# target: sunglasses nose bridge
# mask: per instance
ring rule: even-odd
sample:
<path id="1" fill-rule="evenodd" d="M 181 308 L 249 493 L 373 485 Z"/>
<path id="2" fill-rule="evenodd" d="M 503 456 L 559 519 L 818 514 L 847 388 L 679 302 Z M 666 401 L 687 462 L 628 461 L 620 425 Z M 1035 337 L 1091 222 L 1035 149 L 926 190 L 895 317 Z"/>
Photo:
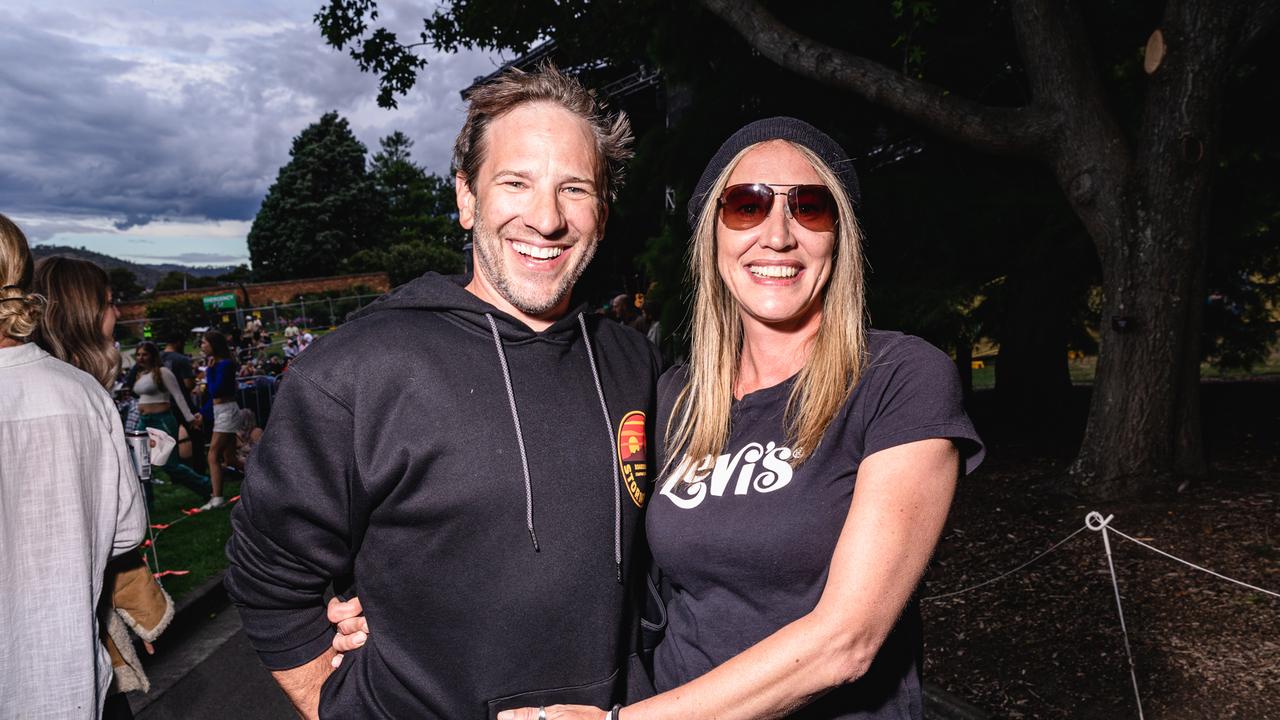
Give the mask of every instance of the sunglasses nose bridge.
<path id="1" fill-rule="evenodd" d="M 793 205 L 797 202 L 797 188 L 793 187 L 783 192 L 774 192 L 774 196 L 781 196 L 783 199 L 782 204 L 785 209 L 785 215 L 788 220 L 796 220 L 793 209 Z"/>
<path id="2" fill-rule="evenodd" d="M 772 191 L 773 204 L 763 221 L 757 243 L 762 247 L 777 251 L 781 251 L 793 247 L 796 243 L 792 225 L 794 215 L 790 207 L 790 192 Z M 783 210 L 776 209 L 778 204 L 782 204 Z"/>

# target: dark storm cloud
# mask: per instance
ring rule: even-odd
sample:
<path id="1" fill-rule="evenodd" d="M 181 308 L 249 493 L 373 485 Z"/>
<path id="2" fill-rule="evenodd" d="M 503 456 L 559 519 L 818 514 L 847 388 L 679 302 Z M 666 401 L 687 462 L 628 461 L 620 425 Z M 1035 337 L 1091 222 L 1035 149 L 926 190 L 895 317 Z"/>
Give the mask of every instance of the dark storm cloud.
<path id="1" fill-rule="evenodd" d="M 0 211 L 32 217 L 33 241 L 49 230 L 75 224 L 75 218 L 108 217 L 120 231 L 164 218 L 249 221 L 288 154 L 292 138 L 327 110 L 337 109 L 373 153 L 379 138 L 399 128 L 415 139 L 414 158 L 439 173 L 448 170 L 449 147 L 461 122 L 458 90 L 495 65 L 479 54 L 434 57 L 416 89 L 396 113 L 375 108 L 376 78 L 359 72 L 346 54 L 328 49 L 310 19 L 314 3 L 271 7 L 271 12 L 233 3 L 201 11 L 202 17 L 151 18 L 165 8 L 123 8 L 137 15 L 107 16 L 101 7 L 78 10 L 73 6 L 0 11 Z M 423 10 L 395 4 L 386 9 L 415 22 Z"/>

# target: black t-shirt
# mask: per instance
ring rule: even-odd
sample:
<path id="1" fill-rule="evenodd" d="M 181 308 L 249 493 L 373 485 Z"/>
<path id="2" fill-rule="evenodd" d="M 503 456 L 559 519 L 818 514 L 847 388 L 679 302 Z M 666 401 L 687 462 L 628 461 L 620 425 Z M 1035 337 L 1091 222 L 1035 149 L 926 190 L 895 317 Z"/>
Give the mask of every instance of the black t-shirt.
<path id="1" fill-rule="evenodd" d="M 730 439 L 710 476 L 682 488 L 673 477 L 662 478 L 647 511 L 647 536 L 655 560 L 671 587 L 666 634 L 654 657 L 658 691 L 671 689 L 703 674 L 812 610 L 822 593 L 837 540 L 847 518 L 859 464 L 867 455 L 891 447 L 928 438 L 950 438 L 959 446 L 966 474 L 976 468 L 984 454 L 982 443 L 964 411 L 962 391 L 954 365 L 947 356 L 923 340 L 898 333 L 870 330 L 867 368 L 847 402 L 834 417 L 814 455 L 796 469 L 790 466 L 783 417 L 793 380 L 749 394 L 733 404 Z M 855 683 L 834 690 L 791 717 L 802 718 L 922 718 L 919 670 L 922 645 L 918 608 L 913 600 L 881 649 L 867 674 Z M 657 437 L 663 439 L 674 401 L 685 382 L 687 368 L 677 366 L 660 380 Z"/>
<path id="2" fill-rule="evenodd" d="M 186 380 L 194 380 L 195 376 L 192 365 L 191 358 L 182 353 L 174 351 L 163 351 L 161 355 L 161 363 L 172 372 L 180 383 Z"/>

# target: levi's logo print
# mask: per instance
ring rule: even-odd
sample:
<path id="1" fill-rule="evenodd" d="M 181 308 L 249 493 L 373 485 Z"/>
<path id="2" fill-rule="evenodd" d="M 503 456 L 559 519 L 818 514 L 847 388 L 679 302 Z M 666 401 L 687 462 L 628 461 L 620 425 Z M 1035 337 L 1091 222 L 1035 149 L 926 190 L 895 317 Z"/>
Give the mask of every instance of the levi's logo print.
<path id="1" fill-rule="evenodd" d="M 624 416 L 618 429 L 617 444 L 621 471 L 625 486 L 632 501 L 639 509 L 645 505 L 646 493 L 639 488 L 646 481 L 648 472 L 647 463 L 645 421 L 647 416 L 641 411 L 631 411 Z"/>
<path id="2" fill-rule="evenodd" d="M 722 497 L 731 487 L 733 495 L 747 495 L 752 492 L 767 493 L 782 489 L 792 481 L 793 470 L 789 463 L 794 453 L 790 448 L 770 442 L 764 445 L 753 441 L 734 453 L 723 454 L 716 457 L 708 456 L 696 466 L 686 457 L 662 484 L 660 492 L 679 508 L 690 509 L 697 507 L 709 496 Z"/>

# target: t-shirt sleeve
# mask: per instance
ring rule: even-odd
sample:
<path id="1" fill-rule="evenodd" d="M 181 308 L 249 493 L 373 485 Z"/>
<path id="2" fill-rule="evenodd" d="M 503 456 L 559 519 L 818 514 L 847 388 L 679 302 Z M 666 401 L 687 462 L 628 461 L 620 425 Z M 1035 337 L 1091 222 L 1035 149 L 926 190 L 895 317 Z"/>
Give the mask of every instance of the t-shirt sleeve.
<path id="1" fill-rule="evenodd" d="M 182 381 L 195 378 L 191 360 L 181 355 L 177 355 L 172 359 L 170 369 L 178 380 Z"/>
<path id="2" fill-rule="evenodd" d="M 925 439 L 944 438 L 952 440 L 960 450 L 965 475 L 976 469 L 985 456 L 985 448 L 963 406 L 963 393 L 957 370 L 947 355 L 920 338 L 904 336 L 874 358 L 865 373 L 865 415 L 867 419 L 864 443 L 864 457 L 881 450 Z"/>

